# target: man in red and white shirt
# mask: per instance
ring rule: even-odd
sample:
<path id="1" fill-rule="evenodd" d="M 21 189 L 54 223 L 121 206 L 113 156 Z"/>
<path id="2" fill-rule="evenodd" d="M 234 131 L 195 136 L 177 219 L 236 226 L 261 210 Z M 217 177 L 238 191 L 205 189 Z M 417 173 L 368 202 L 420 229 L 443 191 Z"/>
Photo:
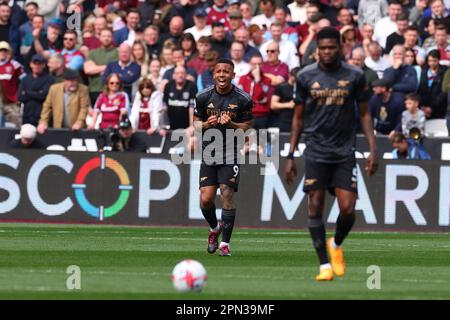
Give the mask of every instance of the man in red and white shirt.
<path id="1" fill-rule="evenodd" d="M 3 107 L 0 111 L 0 126 L 4 121 L 5 126 L 19 128 L 21 124 L 20 108 L 18 104 L 18 99 L 17 94 L 19 86 L 19 80 L 26 75 L 25 74 L 20 63 L 12 59 L 12 50 L 10 46 L 7 42 L 3 41 L 0 44 L 0 83 L 3 95 Z M 1 118 L 3 113 L 4 119 Z"/>
<path id="2" fill-rule="evenodd" d="M 271 90 L 271 79 L 265 76 L 261 70 L 263 63 L 261 56 L 256 55 L 251 57 L 249 62 L 251 69 L 249 73 L 241 77 L 239 81 L 238 86 L 252 97 L 253 105 L 252 111 L 254 119 L 254 123 L 253 128 L 260 129 L 268 128 L 269 124 L 270 116 Z"/>

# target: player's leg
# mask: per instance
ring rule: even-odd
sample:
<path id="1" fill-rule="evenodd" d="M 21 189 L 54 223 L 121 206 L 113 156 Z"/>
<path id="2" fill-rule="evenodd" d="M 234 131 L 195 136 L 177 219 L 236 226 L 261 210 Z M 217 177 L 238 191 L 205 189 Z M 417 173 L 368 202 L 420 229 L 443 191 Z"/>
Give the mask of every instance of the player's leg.
<path id="1" fill-rule="evenodd" d="M 207 251 L 210 253 L 215 253 L 218 247 L 218 240 L 221 230 L 217 220 L 216 213 L 216 209 L 215 202 L 217 191 L 218 186 L 217 181 L 217 170 L 215 167 L 202 164 L 200 170 L 200 207 L 203 215 L 205 219 L 208 223 L 210 227 L 210 231 L 208 241 L 208 247 Z"/>
<path id="2" fill-rule="evenodd" d="M 219 246 L 220 254 L 222 256 L 227 256 L 231 255 L 230 250 L 230 242 L 234 226 L 235 219 L 236 213 L 236 209 L 233 198 L 234 198 L 234 191 L 231 187 L 227 185 L 221 184 L 220 187 L 221 192 L 222 214 L 222 240 Z"/>
<path id="3" fill-rule="evenodd" d="M 336 229 L 335 236 L 327 241 L 327 245 L 333 268 L 334 273 L 339 276 L 343 276 L 345 273 L 345 261 L 342 247 L 342 243 L 349 233 L 353 226 L 355 221 L 355 208 L 357 196 L 357 183 L 356 161 L 351 160 L 351 161 L 336 165 L 333 175 L 333 180 L 334 192 L 337 198 L 340 212 L 336 224 Z"/>
<path id="4" fill-rule="evenodd" d="M 222 210 L 222 240 L 219 246 L 220 254 L 222 256 L 230 256 L 230 242 L 234 226 L 236 211 L 236 207 L 234 201 L 234 193 L 238 191 L 239 175 L 239 165 L 222 165 L 218 172 L 218 180 L 220 185 Z"/>
<path id="5" fill-rule="evenodd" d="M 331 266 L 329 262 L 326 247 L 326 233 L 322 218 L 325 196 L 325 190 L 320 189 L 318 190 L 312 190 L 308 192 L 308 227 L 315 250 L 319 259 L 320 267 L 320 272 L 316 279 L 319 280 L 333 280 L 333 274 L 331 270 Z"/>
<path id="6" fill-rule="evenodd" d="M 322 220 L 324 205 L 326 190 L 328 189 L 329 175 L 329 168 L 327 165 L 318 163 L 309 159 L 305 159 L 305 181 L 303 191 L 308 194 L 308 227 L 311 236 L 312 242 L 318 256 L 320 265 L 320 272 L 316 279 L 319 280 L 332 280 L 333 276 L 326 249 L 326 236 L 325 227 Z"/>

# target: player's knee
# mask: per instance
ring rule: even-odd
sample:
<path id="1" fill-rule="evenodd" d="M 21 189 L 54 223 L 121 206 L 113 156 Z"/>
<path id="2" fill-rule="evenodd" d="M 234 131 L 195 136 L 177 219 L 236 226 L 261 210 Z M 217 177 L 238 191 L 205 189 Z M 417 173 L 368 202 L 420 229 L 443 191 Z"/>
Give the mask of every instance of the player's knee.
<path id="1" fill-rule="evenodd" d="M 355 210 L 355 202 L 351 201 L 347 201 L 340 205 L 340 214 L 346 215 L 350 215 L 354 214 Z"/>
<path id="2" fill-rule="evenodd" d="M 322 215 L 323 208 L 323 204 L 321 201 L 315 200 L 310 200 L 309 203 L 309 207 L 308 214 L 310 218 L 320 218 Z"/>
<path id="3" fill-rule="evenodd" d="M 215 201 L 215 197 L 211 197 L 210 195 L 206 193 L 202 193 L 200 196 L 200 204 L 201 208 L 206 209 L 210 208 L 214 205 Z"/>

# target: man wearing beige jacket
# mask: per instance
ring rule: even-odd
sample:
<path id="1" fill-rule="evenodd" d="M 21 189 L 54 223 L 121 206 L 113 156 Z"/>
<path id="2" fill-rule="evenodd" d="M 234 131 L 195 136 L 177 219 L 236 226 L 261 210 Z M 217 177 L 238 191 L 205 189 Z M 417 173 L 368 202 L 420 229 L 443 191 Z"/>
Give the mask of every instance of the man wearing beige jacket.
<path id="1" fill-rule="evenodd" d="M 69 128 L 75 131 L 85 127 L 86 125 L 85 121 L 89 108 L 91 104 L 89 96 L 89 90 L 87 86 L 79 83 L 79 76 L 78 72 L 70 69 L 66 69 L 63 75 L 64 81 L 61 83 L 55 84 L 51 86 L 43 106 L 38 127 L 38 131 L 41 135 L 48 129 L 50 118 L 52 121 L 52 128 Z"/>

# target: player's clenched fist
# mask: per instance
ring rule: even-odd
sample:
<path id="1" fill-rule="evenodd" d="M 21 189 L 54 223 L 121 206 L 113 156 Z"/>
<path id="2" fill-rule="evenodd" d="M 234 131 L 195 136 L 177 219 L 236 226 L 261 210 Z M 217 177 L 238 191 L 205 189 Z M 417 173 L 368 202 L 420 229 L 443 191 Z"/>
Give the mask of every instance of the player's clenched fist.
<path id="1" fill-rule="evenodd" d="M 231 122 L 231 117 L 227 114 L 223 114 L 220 118 L 219 122 L 220 122 L 221 125 L 226 125 Z"/>
<path id="2" fill-rule="evenodd" d="M 212 127 L 217 125 L 218 123 L 218 117 L 216 116 L 211 116 L 207 119 L 206 124 L 207 127 Z"/>

